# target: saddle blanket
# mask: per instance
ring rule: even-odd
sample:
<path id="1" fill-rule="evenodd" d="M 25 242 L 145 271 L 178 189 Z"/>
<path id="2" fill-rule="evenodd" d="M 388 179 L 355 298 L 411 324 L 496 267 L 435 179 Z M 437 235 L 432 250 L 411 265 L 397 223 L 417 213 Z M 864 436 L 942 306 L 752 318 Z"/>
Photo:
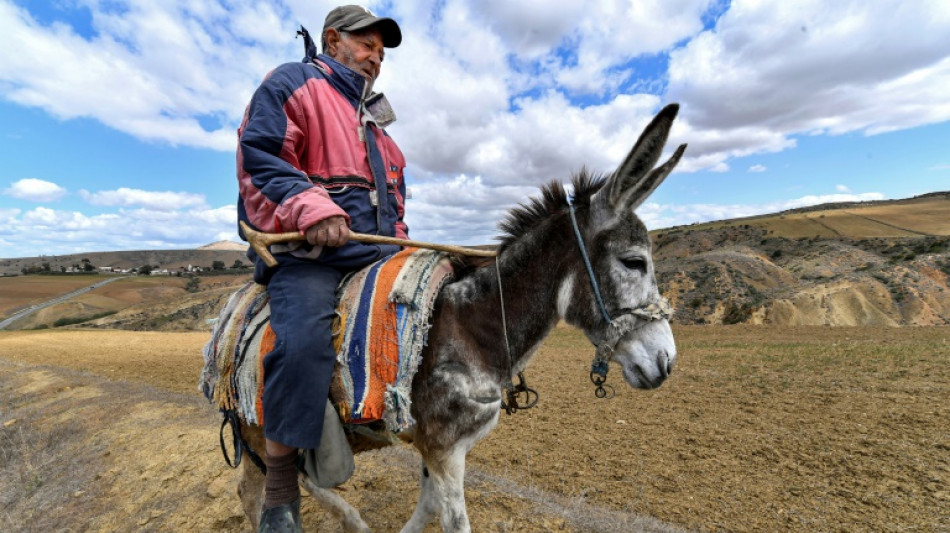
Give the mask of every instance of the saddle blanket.
<path id="1" fill-rule="evenodd" d="M 453 273 L 447 254 L 413 248 L 407 248 L 393 256 L 370 265 L 344 279 L 337 293 L 337 317 L 334 322 L 334 348 L 338 354 L 329 397 L 345 423 L 356 424 L 384 420 L 389 430 L 399 432 L 414 424 L 409 413 L 411 383 L 419 363 L 430 325 L 430 316 L 438 293 Z M 273 349 L 277 337 L 269 326 L 270 312 L 266 287 L 252 282 L 237 291 L 221 311 L 203 351 L 204 365 L 198 386 L 210 402 L 225 410 L 236 410 L 246 423 L 263 425 L 263 357 Z"/>

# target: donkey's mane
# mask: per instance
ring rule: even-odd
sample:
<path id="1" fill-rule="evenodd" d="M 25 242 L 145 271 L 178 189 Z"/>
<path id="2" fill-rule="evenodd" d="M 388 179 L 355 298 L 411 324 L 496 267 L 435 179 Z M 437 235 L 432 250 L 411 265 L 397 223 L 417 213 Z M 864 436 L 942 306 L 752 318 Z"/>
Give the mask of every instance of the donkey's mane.
<path id="1" fill-rule="evenodd" d="M 567 210 L 567 192 L 561 182 L 553 181 L 541 188 L 541 196 L 532 199 L 510 210 L 507 217 L 499 226 L 504 233 L 500 238 L 499 253 L 526 233 L 553 215 Z M 602 188 L 606 180 L 607 175 L 596 175 L 589 173 L 585 168 L 572 176 L 573 196 L 573 202 L 576 208 L 581 209 L 589 207 L 591 196 Z"/>
<path id="2" fill-rule="evenodd" d="M 498 227 L 505 233 L 497 239 L 501 242 L 498 249 L 500 253 L 529 231 L 552 216 L 567 211 L 567 192 L 561 182 L 553 181 L 541 187 L 541 195 L 511 209 L 506 218 Z M 574 192 L 573 201 L 576 208 L 585 209 L 589 206 L 591 197 L 602 188 L 608 175 L 595 175 L 590 173 L 584 168 L 578 173 L 573 175 L 571 180 Z M 454 282 L 467 278 L 480 268 L 493 265 L 496 259 L 472 256 L 452 255 L 451 259 L 454 271 Z"/>

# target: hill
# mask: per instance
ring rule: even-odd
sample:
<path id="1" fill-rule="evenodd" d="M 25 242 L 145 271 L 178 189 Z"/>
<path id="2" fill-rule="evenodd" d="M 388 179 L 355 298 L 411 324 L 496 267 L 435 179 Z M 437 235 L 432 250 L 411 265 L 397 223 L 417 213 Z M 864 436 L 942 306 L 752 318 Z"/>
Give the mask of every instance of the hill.
<path id="1" fill-rule="evenodd" d="M 673 228 L 653 232 L 657 276 L 662 290 L 674 303 L 680 323 L 745 323 L 798 325 L 927 325 L 950 324 L 950 193 L 940 192 L 904 200 L 824 205 L 770 215 Z"/>
<path id="2" fill-rule="evenodd" d="M 248 265 L 249 262 L 245 254 L 247 247 L 228 241 L 220 241 L 197 249 L 120 251 L 106 252 L 93 252 L 63 255 L 48 255 L 20 258 L 0 259 L 0 275 L 15 275 L 21 273 L 24 268 L 41 267 L 45 263 L 49 264 L 50 269 L 55 272 L 63 269 L 82 268 L 87 261 L 97 270 L 104 267 L 109 267 L 116 270 L 125 270 L 147 265 L 171 271 L 186 269 L 190 265 L 210 270 L 215 261 L 220 261 L 230 268 L 238 260 Z"/>
<path id="3" fill-rule="evenodd" d="M 823 205 L 768 215 L 670 228 L 652 232 L 656 275 L 661 290 L 676 308 L 674 323 L 861 326 L 950 325 L 950 192 L 941 192 L 903 200 Z M 227 269 L 215 277 L 201 277 L 189 287 L 188 278 L 171 276 L 125 279 L 38 312 L 13 326 L 18 329 L 56 326 L 56 322 L 82 322 L 82 327 L 146 330 L 206 330 L 207 322 L 235 288 L 251 279 L 247 271 Z M 236 261 L 247 261 L 241 250 L 203 249 L 96 253 L 0 261 L 0 267 L 16 272 L 23 265 L 50 261 L 53 269 L 87 259 L 96 266 L 130 267 L 147 263 L 174 271 L 190 265 L 208 266 L 219 260 L 229 267 Z M 40 300 L 38 287 L 14 291 L 0 284 L 2 292 L 23 294 L 18 301 L 0 299 L 0 310 L 5 317 Z M 4 280 L 19 287 L 26 278 Z M 69 283 L 58 282 L 64 294 Z M 50 282 L 50 295 L 57 291 Z"/>
<path id="4" fill-rule="evenodd" d="M 224 250 L 245 252 L 249 248 L 247 244 L 226 240 L 216 241 L 216 242 L 201 246 L 197 249 L 202 250 Z"/>

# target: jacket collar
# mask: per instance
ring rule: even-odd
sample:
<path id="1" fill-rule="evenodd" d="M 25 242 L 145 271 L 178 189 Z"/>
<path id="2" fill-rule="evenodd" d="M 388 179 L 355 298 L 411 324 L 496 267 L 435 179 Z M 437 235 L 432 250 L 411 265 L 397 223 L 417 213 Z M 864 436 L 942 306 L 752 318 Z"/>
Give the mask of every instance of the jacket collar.
<path id="1" fill-rule="evenodd" d="M 367 80 L 360 74 L 332 58 L 324 54 L 319 54 L 314 59 L 315 62 L 321 63 L 326 69 L 326 78 L 335 89 L 346 98 L 355 108 L 359 109 L 361 100 L 367 83 Z"/>

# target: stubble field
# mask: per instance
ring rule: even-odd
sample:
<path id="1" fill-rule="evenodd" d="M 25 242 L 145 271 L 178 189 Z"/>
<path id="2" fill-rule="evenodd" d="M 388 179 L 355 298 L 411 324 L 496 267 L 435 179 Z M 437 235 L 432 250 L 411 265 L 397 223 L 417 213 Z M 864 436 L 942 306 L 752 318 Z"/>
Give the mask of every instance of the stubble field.
<path id="1" fill-rule="evenodd" d="M 527 371 L 528 382 L 542 394 L 537 408 L 501 418 L 498 428 L 470 454 L 466 496 L 474 531 L 949 531 L 950 520 L 950 328 L 802 328 L 694 326 L 674 328 L 681 357 L 666 385 L 654 391 L 633 391 L 621 383 L 619 373 L 610 375 L 618 396 L 610 401 L 596 399 L 586 373 L 592 349 L 578 332 L 558 326 Z M 195 391 L 205 334 L 75 330 L 0 332 L 0 530 L 161 531 L 194 530 L 247 531 L 234 490 L 237 475 L 227 469 L 217 447 L 217 417 Z M 357 472 L 340 493 L 358 508 L 374 531 L 397 531 L 410 515 L 418 493 L 416 460 L 410 447 L 396 447 L 357 456 Z M 340 531 L 324 512 L 307 503 L 304 512 L 309 530 Z"/>

